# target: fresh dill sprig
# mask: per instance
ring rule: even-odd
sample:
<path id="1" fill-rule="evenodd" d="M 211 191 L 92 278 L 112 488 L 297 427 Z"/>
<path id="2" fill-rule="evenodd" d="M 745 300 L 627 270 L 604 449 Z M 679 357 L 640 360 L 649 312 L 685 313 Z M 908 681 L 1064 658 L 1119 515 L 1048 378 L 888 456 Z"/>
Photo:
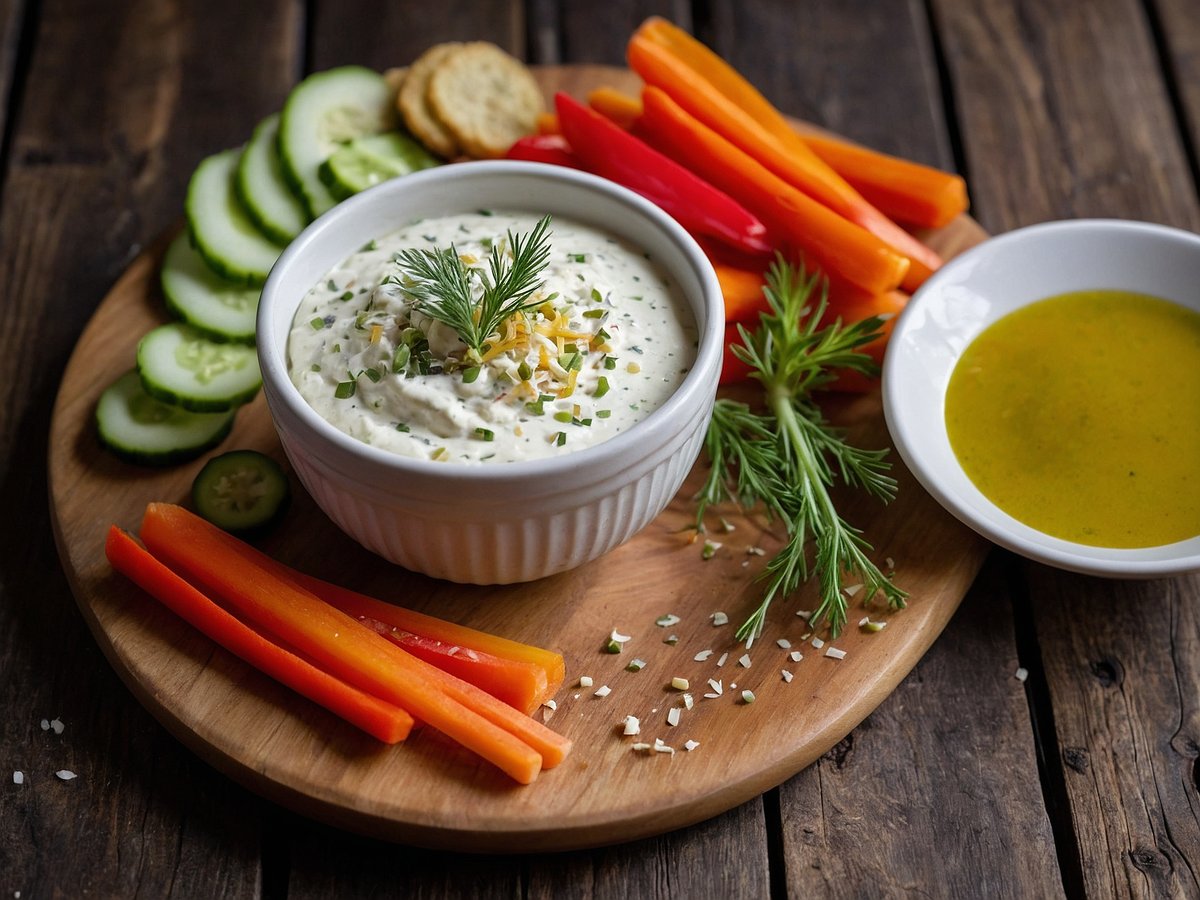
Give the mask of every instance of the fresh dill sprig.
<path id="1" fill-rule="evenodd" d="M 813 391 L 833 381 L 837 368 L 872 373 L 875 363 L 859 349 L 877 336 L 883 321 L 876 316 L 847 326 L 839 321 L 820 327 L 828 304 L 824 284 L 814 302 L 819 280 L 779 258 L 768 272 L 765 293 L 769 307 L 753 332 L 739 325 L 740 344 L 732 348 L 764 390 L 765 409 L 759 413 L 743 403 L 719 398 L 704 443 L 712 466 L 699 495 L 698 527 L 709 505 L 732 499 L 747 508 L 761 502 L 770 516 L 784 523 L 789 541 L 766 566 L 767 587 L 760 603 L 736 633 L 749 646 L 761 632 L 769 606 L 776 597 L 789 595 L 813 574 L 818 577 L 820 601 L 809 622 L 827 621 L 832 634 L 837 637 L 847 620 L 847 599 L 843 589 L 844 578 L 852 577 L 862 584 L 864 601 L 881 593 L 892 608 L 904 607 L 906 595 L 867 558 L 870 547 L 859 530 L 847 523 L 836 510 L 828 490 L 836 477 L 887 502 L 895 496 L 896 481 L 887 474 L 886 450 L 863 450 L 847 443 L 842 432 L 829 424 L 813 397 Z M 815 547 L 810 565 L 809 542 Z"/>
<path id="2" fill-rule="evenodd" d="M 527 235 L 508 231 L 504 249 L 495 241 L 490 248 L 487 270 L 468 266 L 461 258 L 454 245 L 442 250 L 409 249 L 396 253 L 395 260 L 403 276 L 399 283 L 417 302 L 416 310 L 452 328 L 477 358 L 484 353 L 484 345 L 510 316 L 544 302 L 544 298 L 534 297 L 543 285 L 540 276 L 550 258 L 549 229 L 551 217 L 547 215 Z M 482 287 L 476 299 L 475 281 Z"/>

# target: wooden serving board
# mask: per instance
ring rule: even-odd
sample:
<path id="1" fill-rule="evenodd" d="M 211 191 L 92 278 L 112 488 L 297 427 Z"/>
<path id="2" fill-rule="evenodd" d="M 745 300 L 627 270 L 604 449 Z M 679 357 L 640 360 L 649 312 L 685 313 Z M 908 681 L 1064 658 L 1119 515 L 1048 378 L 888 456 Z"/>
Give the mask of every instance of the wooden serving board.
<path id="1" fill-rule="evenodd" d="M 160 471 L 122 464 L 100 447 L 94 434 L 93 411 L 100 391 L 133 364 L 137 338 L 166 319 L 156 274 L 163 243 L 137 258 L 103 301 L 79 342 L 62 381 L 51 424 L 49 470 L 56 541 L 80 609 L 111 663 L 141 702 L 181 741 L 223 772 L 278 803 L 342 827 L 397 841 L 462 850 L 520 852 L 599 846 L 668 831 L 720 813 L 780 783 L 830 749 L 884 699 L 940 634 L 979 568 L 986 544 L 941 509 L 892 458 L 900 481 L 899 498 L 888 506 L 849 494 L 840 502 L 846 518 L 863 529 L 879 561 L 894 560 L 897 582 L 912 594 L 908 609 L 892 614 L 871 610 L 889 623 L 882 633 L 864 634 L 852 625 L 862 613 L 853 605 L 850 628 L 834 644 L 848 653 L 838 661 L 798 639 L 808 630 L 796 611 L 816 606 L 813 588 L 777 602 L 745 668 L 733 632 L 756 603 L 764 557 L 747 552 L 753 546 L 774 553 L 781 534 L 760 518 L 725 511 L 732 531 L 714 534 L 724 545 L 706 562 L 691 529 L 699 467 L 666 512 L 632 541 L 586 567 L 530 584 L 500 587 L 460 586 L 409 573 L 366 552 L 332 525 L 292 477 L 297 497 L 281 528 L 260 545 L 273 556 L 328 580 L 455 621 L 562 651 L 568 678 L 546 720 L 576 744 L 566 762 L 523 788 L 427 727 L 395 747 L 384 746 L 255 671 L 183 623 L 107 566 L 102 545 L 110 522 L 136 531 L 147 501 L 184 502 L 202 460 Z M 233 434 L 218 450 L 255 447 L 287 465 L 261 397 L 239 412 Z M 878 395 L 854 398 L 835 413 L 866 446 L 888 444 Z M 619 69 L 542 69 L 542 85 L 580 95 L 601 82 L 629 85 L 630 74 Z M 980 228 L 965 217 L 927 239 L 949 257 L 983 238 Z M 667 711 L 682 700 L 668 685 L 673 676 L 689 678 L 696 703 L 675 728 L 666 724 Z M 621 655 L 603 654 L 601 647 L 614 627 L 632 636 Z M 634 752 L 630 744 L 659 738 L 677 750 L 674 754 Z M 643 723 L 639 738 L 621 736 L 627 714 Z M 723 697 L 703 700 L 709 678 L 723 681 Z M 776 641 L 782 637 L 805 656 L 794 663 Z M 670 612 L 682 620 L 668 629 L 654 620 Z M 635 656 L 647 661 L 639 673 L 624 669 Z M 730 624 L 716 628 L 710 617 L 721 610 Z M 742 688 L 755 692 L 754 704 L 740 702 Z M 577 687 L 583 674 L 594 678 L 594 688 Z M 707 648 L 715 653 L 704 663 L 693 658 Z M 688 739 L 700 742 L 692 753 L 681 749 Z M 593 696 L 602 684 L 612 689 L 608 697 Z"/>

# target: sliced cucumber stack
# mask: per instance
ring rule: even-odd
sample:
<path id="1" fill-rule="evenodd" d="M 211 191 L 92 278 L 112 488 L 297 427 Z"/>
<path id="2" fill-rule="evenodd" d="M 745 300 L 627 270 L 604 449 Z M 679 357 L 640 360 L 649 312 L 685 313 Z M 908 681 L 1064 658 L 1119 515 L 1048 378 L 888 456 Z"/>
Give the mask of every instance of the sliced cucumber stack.
<path id="1" fill-rule="evenodd" d="M 358 138 L 390 130 L 394 127 L 395 117 L 392 92 L 383 76 L 369 69 L 357 66 L 345 66 L 308 76 L 290 92 L 281 115 L 279 130 L 279 150 L 285 176 L 303 200 L 310 217 L 315 218 L 335 205 L 338 200 L 321 180 L 318 169 L 341 145 Z"/>
<path id="2" fill-rule="evenodd" d="M 204 413 L 192 412 L 175 405 L 161 402 L 146 394 L 137 371 L 130 371 L 120 377 L 102 393 L 97 406 L 96 419 L 100 440 L 115 454 L 126 461 L 144 465 L 171 465 L 195 458 L 221 442 L 229 434 L 234 418 L 234 412 Z"/>
<path id="3" fill-rule="evenodd" d="M 279 115 L 273 114 L 261 122 L 255 130 L 239 161 L 235 184 L 238 196 L 250 217 L 262 232 L 275 241 L 286 244 L 299 235 L 309 220 L 305 206 L 289 185 L 284 175 L 277 146 Z"/>
<path id="4" fill-rule="evenodd" d="M 402 132 L 394 131 L 356 139 L 338 148 L 319 166 L 319 174 L 323 182 L 337 199 L 341 200 L 386 180 L 442 164 L 441 160 L 431 154 L 411 136 Z"/>
<path id="5" fill-rule="evenodd" d="M 215 273 L 191 246 L 185 231 L 179 234 L 167 249 L 161 268 L 161 284 L 168 308 L 179 318 L 214 340 L 253 344 L 255 340 L 255 326 L 259 289 L 227 281 Z"/>
<path id="6" fill-rule="evenodd" d="M 190 326 L 182 323 L 173 323 L 155 328 L 141 339 L 137 351 L 137 370 L 147 393 L 156 399 L 194 411 L 211 412 L 229 410 L 252 399 L 262 384 L 255 348 L 246 345 L 214 342 Z"/>
<path id="7" fill-rule="evenodd" d="M 213 155 L 202 161 L 191 177 L 186 198 L 185 211 L 194 246 L 209 266 L 220 275 L 230 280 L 254 286 L 262 286 L 272 266 L 283 248 L 261 232 L 247 214 L 236 194 L 234 182 L 241 150 L 233 149 Z"/>

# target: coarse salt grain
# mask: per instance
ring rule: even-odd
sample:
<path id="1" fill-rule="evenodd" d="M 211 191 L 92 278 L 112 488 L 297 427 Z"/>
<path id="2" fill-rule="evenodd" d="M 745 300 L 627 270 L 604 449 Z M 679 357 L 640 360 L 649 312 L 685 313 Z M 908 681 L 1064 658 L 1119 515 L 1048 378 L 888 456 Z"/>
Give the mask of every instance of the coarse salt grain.
<path id="1" fill-rule="evenodd" d="M 844 593 L 848 598 L 852 598 L 862 591 L 864 585 L 860 584 L 854 584 L 844 588 Z"/>
<path id="2" fill-rule="evenodd" d="M 583 688 L 587 688 L 593 686 L 593 680 L 591 676 L 584 675 L 579 678 L 579 687 Z"/>
<path id="3" fill-rule="evenodd" d="M 690 752 L 699 747 L 700 743 L 694 740 L 688 740 L 683 744 L 683 748 L 687 751 Z"/>
<path id="4" fill-rule="evenodd" d="M 714 613 L 710 616 L 713 626 L 722 626 L 728 623 L 728 615 L 721 611 L 719 611 Z"/>
<path id="5" fill-rule="evenodd" d="M 836 659 L 840 660 L 845 658 L 848 653 L 844 650 L 840 649 L 830 645 L 826 650 L 824 655 Z"/>
<path id="6" fill-rule="evenodd" d="M 60 780 L 67 781 L 74 779 L 77 777 L 76 773 L 66 769 L 55 772 L 55 774 Z"/>
<path id="7" fill-rule="evenodd" d="M 50 730 L 50 724 L 48 719 L 42 719 L 40 723 L 41 730 L 46 731 Z"/>
<path id="8" fill-rule="evenodd" d="M 765 549 L 755 546 L 749 546 L 745 549 L 748 555 L 761 556 L 765 555 Z"/>
<path id="9" fill-rule="evenodd" d="M 675 749 L 667 744 L 660 738 L 656 738 L 654 742 L 653 749 L 655 752 L 664 753 L 668 753 L 674 756 Z"/>
<path id="10" fill-rule="evenodd" d="M 691 710 L 694 706 L 694 699 L 690 693 L 685 693 L 682 698 L 684 705 L 684 709 Z"/>
<path id="11" fill-rule="evenodd" d="M 50 727 L 54 732 L 56 734 L 62 734 L 65 727 L 63 722 L 60 719 L 56 718 L 50 721 Z"/>
<path id="12" fill-rule="evenodd" d="M 713 655 L 713 651 L 709 648 L 698 653 L 693 657 L 694 661 L 701 662 L 705 661 Z"/>
<path id="13" fill-rule="evenodd" d="M 707 683 L 715 694 L 719 696 L 723 693 L 723 685 L 721 681 L 712 679 L 709 679 Z"/>
<path id="14" fill-rule="evenodd" d="M 818 637 L 814 637 L 811 642 L 813 647 L 816 649 L 821 649 L 824 645 L 824 641 Z"/>
<path id="15" fill-rule="evenodd" d="M 19 785 L 24 784 L 24 772 L 17 770 L 13 772 L 12 779 L 14 784 Z"/>
<path id="16" fill-rule="evenodd" d="M 794 662 L 800 662 L 803 658 L 803 654 L 799 651 L 793 651 L 789 654 L 789 658 Z"/>
<path id="17" fill-rule="evenodd" d="M 1020 667 L 1015 671 L 1014 676 L 1018 681 L 1023 682 L 1027 680 L 1029 674 L 1027 669 L 1023 667 Z"/>
<path id="18" fill-rule="evenodd" d="M 793 674 L 785 669 L 781 671 L 781 675 L 784 682 L 789 683 L 793 680 Z"/>
<path id="19" fill-rule="evenodd" d="M 677 726 L 680 720 L 681 710 L 679 707 L 673 707 L 668 711 L 667 718 L 667 724 L 672 727 Z"/>
<path id="20" fill-rule="evenodd" d="M 813 611 L 808 610 L 798 610 L 796 614 L 799 617 L 805 620 L 810 620 Z"/>
<path id="21" fill-rule="evenodd" d="M 675 690 L 685 691 L 690 688 L 690 684 L 689 680 L 678 676 L 672 678 L 670 685 Z"/>
<path id="22" fill-rule="evenodd" d="M 751 659 L 748 653 L 743 655 L 738 661 L 739 665 L 743 667 L 747 668 L 751 667 Z"/>
<path id="23" fill-rule="evenodd" d="M 789 640 L 785 638 L 781 638 L 777 640 L 777 644 L 780 648 L 784 649 L 788 649 L 792 646 Z"/>
<path id="24" fill-rule="evenodd" d="M 716 665 L 719 667 L 723 666 L 727 660 L 728 656 L 727 652 L 721 654 L 717 661 Z"/>
<path id="25" fill-rule="evenodd" d="M 603 685 L 594 692 L 594 696 L 602 698 L 607 697 L 611 692 L 611 688 L 607 685 Z"/>
<path id="26" fill-rule="evenodd" d="M 623 734 L 627 736 L 636 735 L 640 733 L 640 722 L 638 718 L 631 715 L 625 717 L 623 728 Z"/>

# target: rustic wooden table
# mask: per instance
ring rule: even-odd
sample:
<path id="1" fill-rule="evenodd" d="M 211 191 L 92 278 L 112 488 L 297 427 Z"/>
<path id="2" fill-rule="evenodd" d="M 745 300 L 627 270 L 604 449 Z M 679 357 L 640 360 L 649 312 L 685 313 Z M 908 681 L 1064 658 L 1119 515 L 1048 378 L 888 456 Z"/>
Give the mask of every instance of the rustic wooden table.
<path id="1" fill-rule="evenodd" d="M 0 644 L 0 897 L 105 896 L 185 897 L 518 896 L 684 897 L 883 896 L 1200 896 L 1200 577 L 1117 583 L 1063 574 L 995 551 L 944 635 L 889 699 L 823 759 L 778 788 L 713 820 L 656 838 L 592 851 L 513 857 L 469 856 L 383 844 L 308 822 L 246 792 L 185 750 L 138 705 L 102 656 L 73 603 L 52 539 L 45 487 L 48 419 L 62 369 L 83 326 L 125 265 L 179 217 L 186 178 L 199 158 L 240 141 L 304 73 L 351 61 L 381 68 L 404 63 L 433 41 L 488 38 L 535 63 L 621 63 L 625 37 L 647 14 L 660 13 L 688 27 L 732 61 L 787 112 L 891 152 L 962 171 L 969 181 L 975 217 L 992 233 L 1050 219 L 1092 216 L 1138 218 L 1200 231 L 1200 19 L 1193 0 L 759 0 L 442 3 L 0 0 L 0 385 Z"/>

